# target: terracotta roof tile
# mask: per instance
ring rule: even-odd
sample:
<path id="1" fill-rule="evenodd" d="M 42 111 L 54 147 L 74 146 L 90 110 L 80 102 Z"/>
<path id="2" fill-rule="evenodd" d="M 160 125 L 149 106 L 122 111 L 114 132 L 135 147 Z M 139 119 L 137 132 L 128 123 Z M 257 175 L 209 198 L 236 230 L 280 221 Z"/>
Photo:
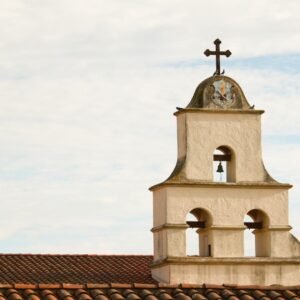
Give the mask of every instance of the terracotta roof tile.
<path id="1" fill-rule="evenodd" d="M 193 284 L 183 283 L 182 285 L 181 283 L 181 288 L 184 289 L 198 289 L 203 287 L 203 285 L 201 284 Z"/>
<path id="2" fill-rule="evenodd" d="M 74 299 L 69 291 L 62 289 L 61 289 L 57 291 L 57 295 L 60 300 L 72 300 Z"/>
<path id="3" fill-rule="evenodd" d="M 31 289 L 27 289 L 23 291 L 23 297 L 27 300 L 41 300 L 38 294 L 37 295 L 37 291 Z"/>
<path id="4" fill-rule="evenodd" d="M 70 283 L 74 284 L 91 283 L 146 283 L 148 284 L 155 283 L 151 276 L 149 265 L 153 261 L 153 256 L 141 255 L 42 255 L 20 254 L 0 254 L 0 283 L 5 284 L 36 284 L 41 283 L 45 284 Z"/>
<path id="5" fill-rule="evenodd" d="M 90 292 L 92 298 L 96 300 L 108 300 L 108 299 L 104 292 L 100 289 L 92 289 Z"/>
<path id="6" fill-rule="evenodd" d="M 14 289 L 8 289 L 5 294 L 8 300 L 22 300 L 22 298 L 18 291 Z"/>
<path id="7" fill-rule="evenodd" d="M 172 300 L 173 298 L 166 290 L 162 289 L 158 289 L 155 294 L 156 297 L 160 300 Z"/>
<path id="8" fill-rule="evenodd" d="M 157 284 L 153 284 L 139 283 L 134 283 L 133 286 L 134 288 L 138 288 L 147 289 L 156 288 L 157 286 Z"/>
<path id="9" fill-rule="evenodd" d="M 115 289 L 109 289 L 107 292 L 108 295 L 110 300 L 123 300 L 124 298 L 120 292 L 121 291 L 119 291 Z"/>
<path id="10" fill-rule="evenodd" d="M 81 289 L 77 289 L 74 294 L 75 298 L 75 299 L 82 300 L 92 300 L 92 299 L 89 295 L 87 290 Z"/>
<path id="11" fill-rule="evenodd" d="M 282 289 L 285 287 L 276 287 L 273 291 L 271 286 L 261 289 L 256 289 L 250 288 L 246 290 L 241 290 L 237 287 L 233 288 L 225 288 L 207 289 L 203 287 L 195 289 L 181 289 L 179 284 L 177 288 L 172 287 L 163 289 L 157 287 L 153 287 L 148 289 L 142 288 L 105 288 L 101 289 L 97 288 L 76 288 L 71 284 L 69 289 L 65 288 L 53 288 L 45 289 L 37 287 L 34 289 L 26 289 L 24 284 L 21 289 L 4 288 L 0 290 L 0 300 L 205 300 L 209 299 L 214 300 L 257 300 L 261 299 L 280 300 L 300 300 L 300 289 Z"/>
<path id="12" fill-rule="evenodd" d="M 18 283 L 14 283 L 13 285 L 15 289 L 34 289 L 38 286 L 36 284 Z"/>
<path id="13" fill-rule="evenodd" d="M 45 289 L 46 292 L 47 290 L 48 289 L 57 289 L 62 287 L 62 285 L 60 284 L 38 284 L 38 288 L 41 289 Z"/>
<path id="14" fill-rule="evenodd" d="M 209 290 L 206 290 L 205 294 L 208 299 L 211 300 L 218 300 L 223 298 L 218 294 L 216 290 L 211 289 L 207 289 Z"/>
<path id="15" fill-rule="evenodd" d="M 0 289 L 6 288 L 7 289 L 14 287 L 13 286 L 12 284 L 8 284 L 4 283 L 5 284 L 0 283 Z"/>
<path id="16" fill-rule="evenodd" d="M 158 300 L 156 296 L 155 295 L 154 296 L 152 292 L 146 289 L 142 289 L 139 293 L 140 297 L 144 300 Z"/>
<path id="17" fill-rule="evenodd" d="M 45 289 L 46 290 L 42 290 L 40 294 L 41 294 L 41 298 L 44 300 L 58 300 L 54 293 L 52 291 Z"/>
<path id="18" fill-rule="evenodd" d="M 237 290 L 236 293 L 239 297 L 242 300 L 254 300 L 254 298 L 250 293 L 243 289 L 239 290 Z"/>
<path id="19" fill-rule="evenodd" d="M 192 300 L 190 296 L 184 293 L 184 291 L 180 289 L 175 289 L 173 292 L 173 297 L 177 300 Z"/>
<path id="20" fill-rule="evenodd" d="M 239 300 L 239 299 L 235 294 L 234 292 L 233 294 L 233 291 L 226 289 L 225 289 L 221 291 L 221 295 L 223 299 L 225 298 L 227 300 Z"/>
<path id="21" fill-rule="evenodd" d="M 123 293 L 124 297 L 128 300 L 141 300 L 140 296 L 138 296 L 138 295 L 135 290 L 134 292 L 132 289 L 126 289 Z"/>
<path id="22" fill-rule="evenodd" d="M 190 289 L 190 291 L 189 289 L 187 293 L 191 298 L 193 300 L 207 300 L 207 299 L 202 293 L 201 294 L 199 290 L 194 289 Z"/>
<path id="23" fill-rule="evenodd" d="M 132 286 L 132 284 L 128 283 L 111 283 L 110 286 L 112 288 L 131 288 Z"/>
<path id="24" fill-rule="evenodd" d="M 297 293 L 296 295 L 294 292 L 293 292 L 289 290 L 285 290 L 284 289 L 283 294 L 286 299 L 292 300 L 293 298 L 293 300 L 298 299 Z"/>
<path id="25" fill-rule="evenodd" d="M 283 300 L 286 298 L 282 297 L 282 296 L 279 292 L 275 291 L 271 291 L 267 292 L 267 295 L 273 300 Z"/>
<path id="26" fill-rule="evenodd" d="M 0 300 L 300 300 L 300 286 L 284 286 L 274 285 L 268 286 L 228 284 L 219 285 L 213 284 L 191 284 L 187 283 L 175 284 L 158 283 L 152 279 L 149 266 L 152 261 L 153 256 L 131 255 L 32 255 L 0 254 Z"/>
<path id="27" fill-rule="evenodd" d="M 259 290 L 254 290 L 252 293 L 255 298 L 255 299 L 260 300 L 271 300 L 263 291 Z"/>
<path id="28" fill-rule="evenodd" d="M 87 283 L 86 286 L 89 289 L 102 289 L 111 287 L 111 285 L 107 283 L 94 283 L 96 284 Z"/>

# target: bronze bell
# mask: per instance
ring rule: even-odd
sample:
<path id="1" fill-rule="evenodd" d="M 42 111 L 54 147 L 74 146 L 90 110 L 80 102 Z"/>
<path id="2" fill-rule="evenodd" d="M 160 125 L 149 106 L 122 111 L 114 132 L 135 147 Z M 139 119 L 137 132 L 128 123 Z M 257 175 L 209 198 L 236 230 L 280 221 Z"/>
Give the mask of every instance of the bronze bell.
<path id="1" fill-rule="evenodd" d="M 225 172 L 224 171 L 223 167 L 221 163 L 221 161 L 220 161 L 216 172 L 221 173 Z"/>

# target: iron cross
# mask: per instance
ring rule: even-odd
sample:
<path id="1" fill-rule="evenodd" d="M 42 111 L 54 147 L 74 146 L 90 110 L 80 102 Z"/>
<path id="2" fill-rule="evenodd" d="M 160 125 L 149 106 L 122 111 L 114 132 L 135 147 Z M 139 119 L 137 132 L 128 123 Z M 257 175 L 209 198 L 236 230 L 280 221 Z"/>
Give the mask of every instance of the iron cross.
<path id="1" fill-rule="evenodd" d="M 222 51 L 220 51 L 220 47 L 221 41 L 218 39 L 217 38 L 214 42 L 214 43 L 216 46 L 216 50 L 214 51 L 208 50 L 210 49 L 205 50 L 204 54 L 207 56 L 214 55 L 216 56 L 216 68 L 215 75 L 220 75 L 221 70 L 220 69 L 220 56 L 222 55 L 226 55 L 224 56 L 229 57 L 231 54 L 230 50 Z"/>

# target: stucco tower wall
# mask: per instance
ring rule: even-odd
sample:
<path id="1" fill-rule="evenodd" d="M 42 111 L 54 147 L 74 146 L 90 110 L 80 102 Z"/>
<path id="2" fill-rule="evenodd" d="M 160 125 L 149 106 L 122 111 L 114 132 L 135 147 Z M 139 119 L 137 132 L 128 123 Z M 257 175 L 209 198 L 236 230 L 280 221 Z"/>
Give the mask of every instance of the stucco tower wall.
<path id="1" fill-rule="evenodd" d="M 220 146 L 226 146 L 232 151 L 232 164 L 234 164 L 234 173 L 231 181 L 237 182 L 250 181 L 259 182 L 268 180 L 262 161 L 261 140 L 261 115 L 262 111 L 228 111 L 221 113 L 218 111 L 200 109 L 195 111 L 184 111 L 176 114 L 178 118 L 178 160 L 185 156 L 185 163 L 182 170 L 187 180 L 208 181 L 213 181 L 213 161 L 212 159 L 214 150 Z"/>
<path id="2" fill-rule="evenodd" d="M 219 75 L 208 78 L 199 84 L 191 101 L 186 108 L 179 108 L 174 114 L 177 118 L 178 156 L 176 166 L 168 179 L 150 188 L 153 193 L 153 204 L 154 218 L 152 231 L 154 238 L 154 260 L 151 266 L 153 279 L 168 283 L 191 283 L 200 284 L 204 282 L 220 284 L 224 283 L 237 284 L 297 284 L 300 273 L 300 242 L 290 233 L 291 227 L 288 223 L 288 191 L 292 185 L 277 182 L 265 170 L 262 157 L 261 136 L 261 116 L 265 111 L 255 109 L 248 102 L 238 84 L 229 77 Z M 196 228 L 194 237 L 198 239 L 199 253 L 190 257 L 186 252 L 186 234 L 189 227 Z M 246 229 L 253 229 L 255 244 L 255 257 L 244 257 L 244 237 Z M 219 181 L 214 174 L 215 170 L 222 175 Z M 190 212 L 196 219 L 192 221 L 187 218 Z M 251 217 L 252 221 L 245 221 L 245 216 Z"/>
<path id="3" fill-rule="evenodd" d="M 292 228 L 288 225 L 288 192 L 287 188 L 259 188 L 259 189 L 228 187 L 217 187 L 213 188 L 205 187 L 162 187 L 154 191 L 153 197 L 154 209 L 154 221 L 153 225 L 154 239 L 155 260 L 165 258 L 169 256 L 186 256 L 185 242 L 187 225 L 186 226 L 187 214 L 195 208 L 200 208 L 208 212 L 211 217 L 212 221 L 209 227 L 205 229 L 205 234 L 207 234 L 213 257 L 244 257 L 244 231 L 246 228 L 244 225 L 244 218 L 248 212 L 255 209 L 263 212 L 266 216 L 266 220 L 264 220 L 263 229 L 257 231 L 257 252 L 259 256 L 286 257 L 291 257 L 296 254 L 289 246 L 290 235 L 288 231 Z"/>

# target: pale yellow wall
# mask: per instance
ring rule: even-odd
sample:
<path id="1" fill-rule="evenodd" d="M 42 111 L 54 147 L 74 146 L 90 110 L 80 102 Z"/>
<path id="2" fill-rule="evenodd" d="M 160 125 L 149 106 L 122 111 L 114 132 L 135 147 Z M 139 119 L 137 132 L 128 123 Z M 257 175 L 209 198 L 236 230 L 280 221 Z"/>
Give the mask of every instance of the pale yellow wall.
<path id="1" fill-rule="evenodd" d="M 289 286 L 299 284 L 300 272 L 300 260 L 295 260 L 292 262 L 282 262 L 269 260 L 268 262 L 264 263 L 259 262 L 259 259 L 248 259 L 248 263 L 244 263 L 236 259 L 235 261 L 233 258 L 231 262 L 219 262 L 209 263 L 179 264 L 174 264 L 152 269 L 152 275 L 157 281 L 174 284 L 182 283 L 199 284 L 206 283 L 221 284 L 237 284 L 241 285 L 246 284 L 253 284 L 266 285 L 279 284 Z"/>
<path id="2" fill-rule="evenodd" d="M 223 145 L 232 149 L 236 164 L 235 173 L 235 181 L 265 181 L 266 176 L 262 161 L 261 147 L 260 114 L 251 113 L 247 114 L 208 112 L 199 111 L 198 113 L 192 112 L 185 112 L 178 115 L 178 153 L 180 158 L 186 152 L 186 160 L 185 165 L 182 171 L 186 176 L 188 180 L 209 181 L 213 181 L 213 153 L 216 148 Z M 186 146 L 186 150 L 182 149 Z"/>
<path id="3" fill-rule="evenodd" d="M 291 228 L 288 224 L 288 192 L 286 188 L 254 188 L 216 187 L 212 188 L 206 187 L 192 187 L 188 186 L 180 187 L 176 186 L 172 187 L 162 187 L 154 191 L 154 249 L 155 259 L 161 259 L 170 256 L 186 256 L 186 228 L 187 214 L 197 207 L 206 210 L 211 216 L 212 222 L 209 227 L 199 231 L 200 236 L 208 235 L 208 242 L 211 246 L 211 255 L 214 257 L 242 257 L 244 254 L 244 218 L 248 212 L 254 209 L 263 211 L 268 217 L 268 223 L 264 224 L 265 229 L 255 231 L 256 241 L 256 256 L 285 257 L 292 257 L 296 255 L 290 242 L 289 231 Z M 201 249 L 201 255 L 208 251 Z"/>
<path id="4" fill-rule="evenodd" d="M 225 283 L 240 284 L 299 284 L 300 270 L 300 242 L 289 233 L 291 228 L 288 223 L 288 193 L 289 185 L 282 185 L 273 180 L 264 169 L 261 150 L 261 111 L 250 111 L 210 110 L 196 109 L 177 112 L 178 161 L 175 170 L 167 181 L 152 188 L 153 194 L 153 205 L 154 265 L 151 273 L 157 281 L 172 283 L 208 283 L 221 284 Z M 197 208 L 205 210 L 211 217 L 212 221 L 203 229 L 198 230 L 200 242 L 200 256 L 207 256 L 208 245 L 211 245 L 211 257 L 191 257 L 186 256 L 186 244 L 187 214 Z M 244 216 L 252 210 L 258 210 L 264 213 L 251 215 L 258 221 L 264 220 L 264 228 L 254 230 L 256 242 L 256 255 L 266 260 L 264 264 L 259 258 L 244 258 Z M 229 173 L 231 183 L 225 184 L 213 183 L 213 151 L 220 146 L 231 148 L 232 156 Z M 168 262 L 171 257 L 174 263 Z"/>
<path id="5" fill-rule="evenodd" d="M 160 189 L 155 192 L 155 195 L 153 199 L 153 226 L 155 227 L 163 224 L 166 223 L 166 218 L 165 218 L 167 210 L 166 206 L 167 196 L 167 190 L 165 189 Z"/>
<path id="6" fill-rule="evenodd" d="M 212 257 L 244 257 L 244 229 L 242 225 L 241 228 L 232 229 L 230 228 L 215 229 L 211 229 L 212 243 Z"/>
<path id="7" fill-rule="evenodd" d="M 270 225 L 288 225 L 288 192 L 286 189 L 240 188 L 224 188 L 194 187 L 184 186 L 186 187 L 163 187 L 153 192 L 154 205 L 156 208 L 154 214 L 154 227 L 167 223 L 174 224 L 181 224 L 186 222 L 186 217 L 189 212 L 196 208 L 203 208 L 211 213 L 213 220 L 213 225 L 243 225 L 245 215 L 252 209 L 259 209 L 265 212 L 269 217 L 270 221 Z M 163 193 L 166 198 L 160 197 Z"/>
<path id="8" fill-rule="evenodd" d="M 159 228 L 161 229 L 154 230 L 153 234 L 154 238 L 154 260 L 160 260 L 168 256 L 175 256 L 180 257 L 186 255 L 186 237 L 185 228 Z"/>
<path id="9" fill-rule="evenodd" d="M 178 154 L 178 159 L 185 157 L 186 153 L 187 144 L 186 133 L 186 115 L 184 114 L 180 114 L 177 118 L 177 136 Z"/>

